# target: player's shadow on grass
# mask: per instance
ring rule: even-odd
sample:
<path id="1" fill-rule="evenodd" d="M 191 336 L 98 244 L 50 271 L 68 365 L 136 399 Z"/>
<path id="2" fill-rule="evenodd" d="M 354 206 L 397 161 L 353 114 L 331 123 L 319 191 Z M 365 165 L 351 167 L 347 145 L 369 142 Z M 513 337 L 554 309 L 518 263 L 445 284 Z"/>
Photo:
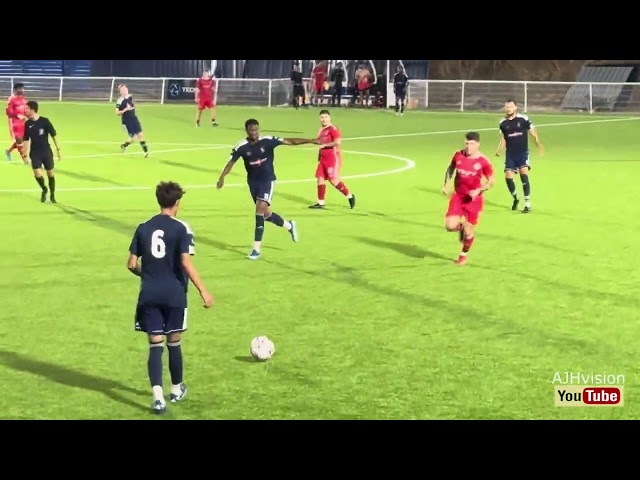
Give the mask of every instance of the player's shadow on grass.
<path id="1" fill-rule="evenodd" d="M 432 258 L 450 263 L 454 260 L 450 258 L 435 252 L 430 251 L 413 245 L 387 241 L 361 236 L 352 236 L 353 239 L 362 243 L 375 247 L 394 251 L 406 256 L 419 259 L 428 258 Z"/>
<path id="2" fill-rule="evenodd" d="M 129 185 L 111 180 L 104 177 L 99 176 L 86 173 L 76 172 L 65 170 L 56 169 L 56 176 L 60 175 L 60 176 L 73 178 L 75 179 L 88 181 L 96 183 L 113 185 L 114 186 L 129 186 Z"/>
<path id="3" fill-rule="evenodd" d="M 293 194 L 281 192 L 277 192 L 275 195 L 280 198 L 282 198 L 291 202 L 306 206 L 312 205 L 313 201 L 312 203 L 308 198 L 306 198 Z"/>
<path id="4" fill-rule="evenodd" d="M 124 392 L 141 396 L 149 396 L 148 392 L 129 387 L 117 381 L 84 373 L 62 366 L 36 359 L 10 351 L 0 349 L 0 364 L 15 371 L 24 372 L 43 377 L 53 382 L 63 385 L 101 393 L 114 401 L 146 412 L 148 408 L 127 398 L 120 392 Z"/>
<path id="5" fill-rule="evenodd" d="M 202 167 L 197 165 L 179 162 L 167 160 L 157 160 L 162 164 L 170 166 L 175 167 L 181 168 L 193 171 L 200 172 L 214 173 L 218 174 L 220 170 L 211 168 Z"/>
<path id="6" fill-rule="evenodd" d="M 80 221 L 94 224 L 100 227 L 126 235 L 133 236 L 137 225 L 123 222 L 86 210 L 79 209 L 71 206 L 58 203 L 54 205 L 65 213 Z"/>

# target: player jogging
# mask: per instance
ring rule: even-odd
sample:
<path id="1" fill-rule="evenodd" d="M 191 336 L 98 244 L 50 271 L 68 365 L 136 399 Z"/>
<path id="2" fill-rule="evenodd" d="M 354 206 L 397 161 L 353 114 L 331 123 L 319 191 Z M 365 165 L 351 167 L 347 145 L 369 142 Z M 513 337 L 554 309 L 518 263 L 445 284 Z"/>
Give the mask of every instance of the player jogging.
<path id="1" fill-rule="evenodd" d="M 197 104 L 196 127 L 199 127 L 203 109 L 209 109 L 211 116 L 211 123 L 213 127 L 218 126 L 216 119 L 216 104 L 217 84 L 216 79 L 211 76 L 209 70 L 205 70 L 202 76 L 196 81 L 195 98 Z"/>
<path id="2" fill-rule="evenodd" d="M 120 96 L 117 101 L 116 106 L 115 113 L 122 117 L 122 124 L 130 138 L 121 145 L 121 151 L 124 153 L 128 147 L 132 144 L 134 140 L 138 140 L 144 153 L 146 159 L 149 155 L 148 147 L 146 143 L 140 122 L 136 114 L 134 101 L 126 85 L 122 84 L 119 87 Z"/>
<path id="3" fill-rule="evenodd" d="M 463 265 L 467 263 L 467 255 L 474 241 L 474 231 L 483 210 L 483 193 L 491 188 L 495 183 L 493 167 L 490 161 L 479 151 L 480 141 L 479 132 L 470 132 L 465 135 L 466 143 L 466 148 L 455 153 L 445 173 L 443 191 L 444 195 L 449 195 L 449 182 L 455 173 L 454 186 L 455 190 L 450 199 L 445 221 L 446 231 L 459 232 L 462 249 L 456 264 Z M 484 176 L 487 180 L 483 186 L 482 181 Z"/>
<path id="4" fill-rule="evenodd" d="M 11 161 L 11 152 L 17 149 L 24 163 L 29 164 L 23 143 L 25 128 L 26 114 L 25 116 L 26 100 L 24 97 L 24 84 L 20 83 L 15 83 L 13 90 L 13 95 L 9 97 L 6 109 L 6 114 L 8 118 L 10 134 L 12 138 L 13 142 L 9 149 L 5 150 L 5 154 L 8 161 Z"/>
<path id="5" fill-rule="evenodd" d="M 250 194 L 255 205 L 255 228 L 253 249 L 247 258 L 254 261 L 260 257 L 265 221 L 270 222 L 289 231 L 294 242 L 298 242 L 298 234 L 295 221 L 286 221 L 279 215 L 271 210 L 276 177 L 274 165 L 275 155 L 274 149 L 281 145 L 300 145 L 317 143 L 317 139 L 282 138 L 267 136 L 261 137 L 259 123 L 256 119 L 248 119 L 245 123 L 247 138 L 236 145 L 232 150 L 228 161 L 217 182 L 217 189 L 223 188 L 225 178 L 231 171 L 238 159 L 242 158 L 247 174 L 247 182 Z"/>
<path id="6" fill-rule="evenodd" d="M 396 73 L 393 80 L 393 86 L 395 98 L 395 109 L 396 115 L 404 115 L 405 103 L 408 87 L 409 78 L 408 78 L 402 65 L 399 65 Z"/>
<path id="7" fill-rule="evenodd" d="M 531 193 L 531 187 L 529 179 L 529 172 L 531 168 L 529 158 L 528 133 L 534 138 L 540 155 L 543 156 L 543 146 L 538 136 L 535 126 L 527 116 L 517 113 L 518 108 L 515 100 L 508 100 L 505 104 L 505 117 L 500 123 L 499 127 L 502 135 L 495 155 L 499 157 L 501 151 L 506 145 L 505 172 L 505 178 L 508 190 L 513 198 L 512 210 L 517 210 L 519 202 L 514 177 L 518 172 L 522 183 L 525 205 L 521 213 L 531 213 L 530 197 Z"/>
<path id="8" fill-rule="evenodd" d="M 30 101 L 26 103 L 25 113 L 28 119 L 25 123 L 25 132 L 24 136 L 25 146 L 28 150 L 35 179 L 42 190 L 41 197 L 42 204 L 46 202 L 47 194 L 50 193 L 50 202 L 56 204 L 55 192 L 54 157 L 48 139 L 50 135 L 54 143 L 57 151 L 58 160 L 60 161 L 60 148 L 57 141 L 57 134 L 56 130 L 49 119 L 38 114 L 39 106 L 36 101 Z M 48 189 L 45 183 L 42 173 L 43 167 L 46 172 L 48 180 Z"/>
<path id="9" fill-rule="evenodd" d="M 342 162 L 340 149 L 341 141 L 341 134 L 338 128 L 331 123 L 331 118 L 329 110 L 321 110 L 319 118 L 320 118 L 321 128 L 318 134 L 318 139 L 320 146 L 318 157 L 318 164 L 316 170 L 315 176 L 317 180 L 317 202 L 308 208 L 315 209 L 325 209 L 326 185 L 327 180 L 339 191 L 347 198 L 351 209 L 355 208 L 356 202 L 355 197 L 340 179 L 340 170 Z"/>
<path id="10" fill-rule="evenodd" d="M 192 262 L 191 257 L 195 252 L 193 232 L 186 223 L 176 218 L 182 197 L 185 193 L 178 183 L 162 182 L 156 186 L 156 197 L 161 212 L 138 226 L 130 245 L 127 266 L 132 273 L 142 278 L 135 315 L 135 330 L 147 333 L 149 342 L 148 373 L 153 395 L 152 412 L 159 414 L 166 412 L 166 404 L 163 392 L 163 367 L 162 363 L 163 341 L 166 336 L 169 359 L 169 367 L 171 379 L 170 402 L 175 403 L 184 399 L 187 393 L 187 388 L 183 381 L 183 365 L 181 347 L 181 334 L 187 330 L 187 292 L 189 279 L 199 291 L 205 308 L 212 307 L 213 297 L 209 294 Z"/>

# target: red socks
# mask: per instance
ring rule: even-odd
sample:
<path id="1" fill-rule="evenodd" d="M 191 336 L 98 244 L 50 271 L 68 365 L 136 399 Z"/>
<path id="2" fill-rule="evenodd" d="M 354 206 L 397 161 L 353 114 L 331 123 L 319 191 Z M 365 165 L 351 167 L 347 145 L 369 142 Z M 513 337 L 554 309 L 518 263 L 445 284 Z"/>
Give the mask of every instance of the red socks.
<path id="1" fill-rule="evenodd" d="M 317 185 L 317 198 L 320 202 L 324 202 L 326 197 L 326 184 L 321 184 L 323 185 Z"/>
<path id="2" fill-rule="evenodd" d="M 343 182 L 342 181 L 335 185 L 335 188 L 341 192 L 344 196 L 348 196 L 350 195 L 350 191 L 349 190 Z"/>
<path id="3" fill-rule="evenodd" d="M 471 248 L 473 244 L 475 237 L 473 236 L 471 237 L 466 237 L 463 241 L 463 246 L 462 253 L 468 253 Z"/>

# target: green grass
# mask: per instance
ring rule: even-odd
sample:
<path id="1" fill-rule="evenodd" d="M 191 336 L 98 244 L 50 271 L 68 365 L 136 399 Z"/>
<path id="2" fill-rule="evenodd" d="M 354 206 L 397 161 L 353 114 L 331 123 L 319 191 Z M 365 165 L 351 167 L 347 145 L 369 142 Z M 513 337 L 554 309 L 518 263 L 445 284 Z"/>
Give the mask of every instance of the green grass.
<path id="1" fill-rule="evenodd" d="M 186 379 L 191 391 L 186 403 L 171 407 L 164 419 L 640 419 L 638 376 L 638 296 L 637 223 L 640 138 L 634 118 L 534 115 L 547 151 L 545 158 L 532 157 L 533 215 L 509 211 L 510 199 L 502 178 L 490 193 L 467 267 L 452 265 L 460 249 L 455 235 L 443 231 L 443 216 L 448 201 L 439 191 L 446 164 L 464 138 L 458 131 L 483 128 L 484 152 L 493 154 L 498 138 L 498 115 L 411 112 L 399 119 L 388 112 L 336 110 L 333 119 L 345 134 L 344 176 L 360 202 L 353 212 L 337 191 L 329 190 L 327 211 L 309 211 L 306 206 L 314 201 L 315 149 L 281 146 L 277 152 L 278 185 L 273 210 L 298 222 L 302 241 L 294 245 L 285 232 L 268 225 L 262 260 L 246 261 L 253 237 L 253 209 L 239 164 L 222 192 L 212 188 L 232 146 L 243 137 L 242 124 L 248 116 L 258 117 L 265 133 L 294 137 L 314 136 L 318 130 L 317 111 L 220 107 L 220 128 L 194 128 L 192 106 L 139 105 L 139 113 L 153 154 L 145 160 L 135 144 L 128 155 L 118 154 L 122 131 L 110 105 L 54 104 L 45 104 L 40 112 L 52 119 L 59 133 L 65 159 L 57 166 L 58 205 L 42 205 L 30 170 L 17 162 L 0 166 L 2 294 L 0 360 L 1 418 L 44 419 L 150 419 L 146 337 L 133 331 L 133 314 L 139 282 L 125 268 L 128 246 L 136 225 L 157 212 L 152 187 L 160 180 L 176 180 L 189 187 L 180 214 L 196 231 L 196 265 L 216 299 L 215 309 L 200 309 L 197 293 L 190 291 L 190 329 L 184 340 Z M 625 374 L 625 406 L 621 408 L 554 408 L 552 378 L 557 371 Z M 262 333 L 273 339 L 279 352 L 270 362 L 256 363 L 247 360 L 249 341 Z M 416 168 L 389 175 L 363 176 L 405 167 L 411 159 Z"/>

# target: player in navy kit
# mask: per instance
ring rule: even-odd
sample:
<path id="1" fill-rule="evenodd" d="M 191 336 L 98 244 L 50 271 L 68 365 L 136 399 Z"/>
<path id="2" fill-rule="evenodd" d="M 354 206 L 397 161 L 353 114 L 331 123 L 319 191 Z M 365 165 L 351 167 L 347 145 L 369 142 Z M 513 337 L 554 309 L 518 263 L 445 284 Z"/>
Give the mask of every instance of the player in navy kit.
<path id="1" fill-rule="evenodd" d="M 506 146 L 505 173 L 506 182 L 509 192 L 513 198 L 512 210 L 517 210 L 519 202 L 514 177 L 519 172 L 523 188 L 525 205 L 522 213 L 531 213 L 530 197 L 531 193 L 531 187 L 529 179 L 529 172 L 531 168 L 529 160 L 528 135 L 533 136 L 539 151 L 539 155 L 543 155 L 543 148 L 534 125 L 528 117 L 517 113 L 517 105 L 515 101 L 509 99 L 505 104 L 505 117 L 501 122 L 499 127 L 502 135 L 497 149 L 496 156 L 500 156 L 501 150 Z"/>
<path id="2" fill-rule="evenodd" d="M 125 84 L 119 86 L 120 96 L 117 101 L 116 106 L 115 113 L 121 116 L 122 120 L 122 124 L 125 128 L 130 139 L 121 144 L 121 150 L 124 154 L 128 146 L 132 144 L 134 140 L 138 140 L 143 150 L 145 158 L 149 156 L 148 147 L 146 143 L 140 122 L 136 114 L 134 101 Z"/>
<path id="3" fill-rule="evenodd" d="M 223 188 L 225 178 L 231 171 L 238 159 L 242 158 L 247 174 L 247 181 L 252 199 L 255 204 L 255 223 L 254 246 L 248 257 L 251 261 L 259 258 L 264 230 L 265 220 L 270 222 L 289 231 L 294 242 L 298 242 L 298 234 L 295 221 L 286 221 L 279 215 L 271 210 L 272 199 L 274 191 L 276 176 L 274 166 L 275 148 L 281 145 L 294 145 L 315 144 L 319 143 L 317 139 L 283 138 L 268 136 L 261 137 L 259 123 L 256 119 L 250 119 L 245 122 L 245 129 L 247 137 L 232 149 L 228 162 L 220 176 L 217 185 L 218 190 Z"/>
<path id="4" fill-rule="evenodd" d="M 153 394 L 152 412 L 160 414 L 166 412 L 166 404 L 163 393 L 163 373 L 162 358 L 164 336 L 167 342 L 171 380 L 170 401 L 174 403 L 183 400 L 188 391 L 183 381 L 182 353 L 180 344 L 182 333 L 187 330 L 187 290 L 190 279 L 201 295 L 205 308 L 212 307 L 213 300 L 200 278 L 190 258 L 195 252 L 193 232 L 186 223 L 176 218 L 184 192 L 178 183 L 162 181 L 156 188 L 156 199 L 162 211 L 138 226 L 130 245 L 127 266 L 130 272 L 142 278 L 135 316 L 135 330 L 147 333 L 149 340 L 148 372 Z"/>

